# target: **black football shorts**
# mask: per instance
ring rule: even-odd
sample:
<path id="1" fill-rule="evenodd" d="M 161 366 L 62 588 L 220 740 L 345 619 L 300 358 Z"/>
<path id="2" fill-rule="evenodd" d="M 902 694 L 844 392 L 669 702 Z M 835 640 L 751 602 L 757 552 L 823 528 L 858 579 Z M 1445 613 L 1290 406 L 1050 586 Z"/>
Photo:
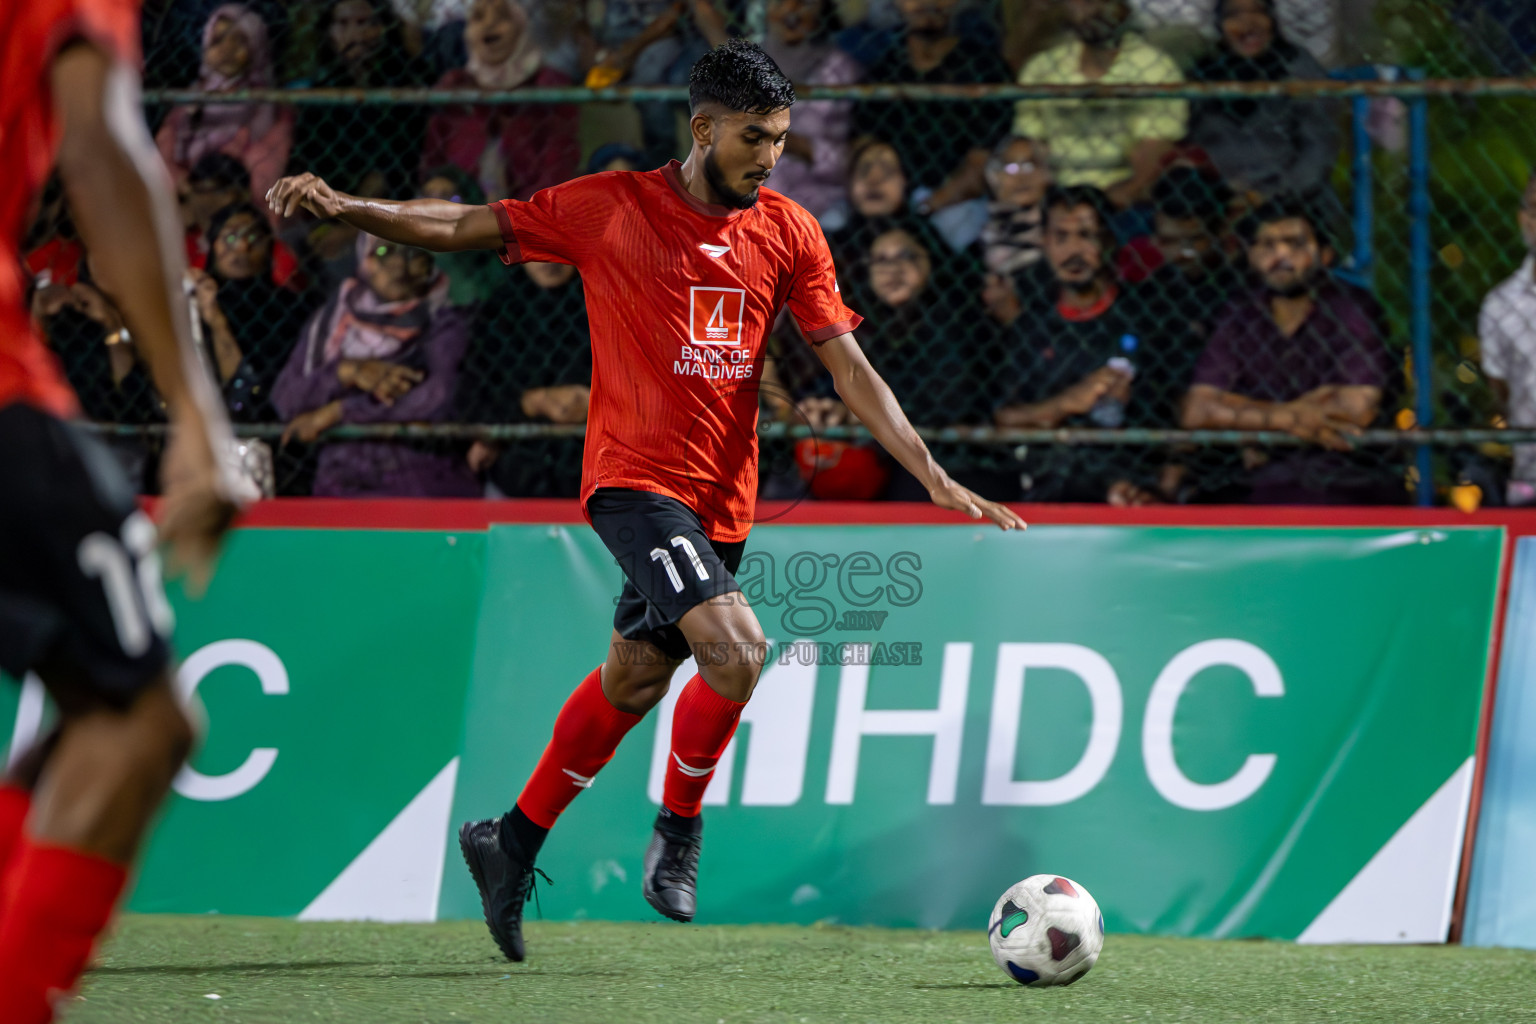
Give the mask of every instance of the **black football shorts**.
<path id="1" fill-rule="evenodd" d="M 686 612 L 706 600 L 740 590 L 734 576 L 742 557 L 746 541 L 718 542 L 708 539 L 698 516 L 684 504 L 670 497 L 631 489 L 599 488 L 588 499 L 586 509 L 595 529 L 623 571 L 625 580 L 615 611 L 614 628 L 625 639 L 649 641 L 671 658 L 684 661 L 692 652 L 677 623 Z"/>
<path id="2" fill-rule="evenodd" d="M 17 679 L 43 662 L 63 665 L 84 678 L 96 694 L 111 705 L 124 706 L 168 665 L 171 613 L 161 585 L 155 526 L 137 506 L 129 481 L 107 449 L 79 428 L 19 402 L 0 407 L 0 668 Z"/>

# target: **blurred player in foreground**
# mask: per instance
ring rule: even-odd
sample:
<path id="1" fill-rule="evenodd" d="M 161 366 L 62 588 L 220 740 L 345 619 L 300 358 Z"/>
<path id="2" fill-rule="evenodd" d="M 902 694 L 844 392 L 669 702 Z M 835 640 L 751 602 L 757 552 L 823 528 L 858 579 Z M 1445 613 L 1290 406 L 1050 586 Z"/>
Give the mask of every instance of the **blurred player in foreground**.
<path id="1" fill-rule="evenodd" d="M 751 524 L 757 481 L 757 420 L 765 338 L 780 308 L 787 305 L 834 379 L 839 396 L 888 451 L 926 486 L 934 503 L 1014 530 L 1025 525 L 1016 515 L 954 483 L 932 457 L 850 333 L 861 319 L 841 301 L 831 257 L 817 222 L 794 202 L 761 187 L 784 150 L 795 92 L 778 67 L 757 46 L 735 39 L 699 59 L 690 76 L 692 154 L 655 171 L 592 174 L 540 191 L 529 200 L 467 206 L 439 200 L 378 201 L 341 194 L 310 174 L 280 180 L 268 194 L 272 209 L 287 217 L 303 207 L 322 217 L 334 217 L 391 241 L 438 251 L 497 249 L 506 262 L 537 261 L 576 265 L 587 293 L 594 365 L 582 487 L 583 512 L 626 573 L 606 660 L 577 687 L 557 717 L 551 742 L 512 810 L 501 818 L 469 822 L 459 831 L 462 851 L 481 894 L 487 925 L 507 958 L 523 960 L 522 913 L 533 882 L 535 858 L 560 813 L 612 757 L 620 741 L 667 693 L 674 670 L 693 652 L 700 667 L 677 700 L 663 802 L 645 858 L 642 891 L 659 914 L 686 922 L 694 917 L 703 793 L 759 677 L 766 651 L 763 633 L 734 578 Z"/>
<path id="2" fill-rule="evenodd" d="M 155 526 L 136 508 L 134 492 L 108 452 L 68 421 L 78 413 L 75 399 L 29 321 L 17 249 L 32 208 L 55 159 L 100 286 L 117 302 L 171 415 L 173 433 L 165 456 L 162 536 L 197 583 L 205 582 L 221 536 L 235 513 L 234 486 L 215 457 L 230 435 L 219 403 L 191 348 L 186 302 L 180 298 L 183 264 L 181 234 L 170 184 L 144 125 L 137 75 L 139 12 L 134 0 L 8 0 L 0 6 L 0 313 L 0 667 L 17 678 L 35 670 L 60 709 L 59 729 L 23 759 L 0 791 L 0 1019 L 7 1024 L 40 1024 L 51 1019 L 54 1001 L 73 987 L 124 886 L 143 834 L 193 741 L 193 729 L 173 693 L 167 640 L 172 618 L 159 579 Z"/>

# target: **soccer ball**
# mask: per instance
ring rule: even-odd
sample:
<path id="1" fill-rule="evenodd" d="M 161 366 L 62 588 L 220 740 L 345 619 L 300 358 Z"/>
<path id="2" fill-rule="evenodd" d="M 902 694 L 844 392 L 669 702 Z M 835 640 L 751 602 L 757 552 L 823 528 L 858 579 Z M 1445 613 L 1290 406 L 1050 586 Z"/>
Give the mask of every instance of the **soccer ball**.
<path id="1" fill-rule="evenodd" d="M 1040 986 L 1072 984 L 1090 970 L 1101 952 L 1104 938 L 1103 917 L 1096 902 L 1082 885 L 1060 876 L 1040 873 L 1015 884 L 1002 895 L 991 914 L 988 933 L 992 954 L 999 967 L 1019 984 Z"/>

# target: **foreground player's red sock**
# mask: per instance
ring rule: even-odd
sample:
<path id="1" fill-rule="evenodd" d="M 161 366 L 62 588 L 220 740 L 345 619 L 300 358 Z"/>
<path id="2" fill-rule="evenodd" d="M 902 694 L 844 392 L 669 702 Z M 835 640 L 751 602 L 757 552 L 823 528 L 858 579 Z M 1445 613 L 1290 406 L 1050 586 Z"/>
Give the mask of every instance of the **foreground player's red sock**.
<path id="1" fill-rule="evenodd" d="M 30 792 L 15 786 L 0 786 L 0 873 L 2 873 L 20 839 L 25 821 L 30 811 L 31 801 Z"/>
<path id="2" fill-rule="evenodd" d="M 517 808 L 536 826 L 548 831 L 561 813 L 580 792 L 590 786 L 595 775 L 609 762 L 621 740 L 644 717 L 616 709 L 603 692 L 599 667 L 593 670 L 568 698 L 557 717 L 551 739 L 517 801 Z"/>
<path id="3" fill-rule="evenodd" d="M 87 964 L 95 939 L 107 924 L 128 876 L 125 867 L 89 854 L 59 846 L 45 844 L 23 834 L 0 883 L 0 1003 L 6 1024 L 44 1024 L 52 1019 L 52 1001 L 72 988 Z"/>
<path id="4" fill-rule="evenodd" d="M 718 761 L 736 730 L 745 702 L 738 703 L 720 696 L 699 674 L 695 674 L 682 691 L 674 711 L 671 755 L 668 762 L 664 788 L 663 806 L 674 814 L 693 817 L 700 813 L 703 796 Z"/>

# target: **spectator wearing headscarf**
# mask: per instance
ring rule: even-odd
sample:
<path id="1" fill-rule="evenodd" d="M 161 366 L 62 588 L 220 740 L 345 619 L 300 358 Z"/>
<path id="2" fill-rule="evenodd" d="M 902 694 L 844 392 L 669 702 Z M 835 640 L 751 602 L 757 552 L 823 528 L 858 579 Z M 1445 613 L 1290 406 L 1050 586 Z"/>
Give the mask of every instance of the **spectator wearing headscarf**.
<path id="1" fill-rule="evenodd" d="M 272 384 L 298 337 L 308 306 L 302 297 L 274 283 L 272 269 L 275 244 L 270 226 L 260 210 L 248 203 L 227 206 L 214 215 L 208 230 L 206 269 L 189 269 L 188 274 L 194 285 L 194 301 L 201 323 L 201 338 L 232 419 L 242 422 L 269 422 L 277 416 L 271 405 Z"/>
<path id="2" fill-rule="evenodd" d="M 293 114 L 271 103 L 206 103 L 172 108 L 156 135 L 157 147 L 178 184 L 204 156 L 220 152 L 239 159 L 249 173 L 251 190 L 261 196 L 282 176 L 293 143 Z M 245 4 L 231 3 L 216 7 L 203 30 L 201 67 L 195 87 L 208 93 L 273 87 L 272 59 L 266 22 Z"/>
<path id="3" fill-rule="evenodd" d="M 434 253 L 434 259 L 448 279 L 448 301 L 455 306 L 471 306 L 484 302 L 506 286 L 508 271 L 495 254 L 484 250 Z M 424 175 L 419 197 L 443 200 L 469 205 L 483 205 L 486 199 L 477 182 L 466 172 L 451 164 L 431 170 Z"/>
<path id="4" fill-rule="evenodd" d="M 770 184 L 774 190 L 790 197 L 818 218 L 845 200 L 847 163 L 852 101 L 811 100 L 796 105 L 793 128 L 780 160 L 771 173 Z M 768 36 L 764 44 L 765 51 L 794 83 L 813 86 L 840 86 L 856 84 L 864 78 L 861 66 L 833 42 L 830 33 L 835 31 L 835 11 L 830 0 L 772 0 L 767 9 Z"/>
<path id="5" fill-rule="evenodd" d="M 577 110 L 569 105 L 532 104 L 515 106 L 481 105 L 440 109 L 429 121 L 422 168 L 451 164 L 475 176 L 487 196 L 527 199 L 536 191 L 575 176 L 580 156 Z M 474 0 L 464 31 L 469 60 L 464 68 L 447 72 L 438 83 L 438 88 L 507 91 L 521 88 L 571 85 L 568 75 L 545 65 L 530 28 L 528 13 L 517 0 Z"/>
<path id="6" fill-rule="evenodd" d="M 447 303 L 447 282 L 426 251 L 386 242 L 364 233 L 358 237 L 359 268 L 308 321 L 273 391 L 273 404 L 289 425 L 284 437 L 311 443 L 337 423 L 440 422 L 452 416 L 459 371 L 469 340 L 470 312 Z M 462 457 L 394 441 L 350 441 L 324 444 L 319 456 L 313 490 L 316 496 L 473 497 L 481 490 Z"/>
<path id="7" fill-rule="evenodd" d="M 1334 105 L 1326 100 L 1303 100 L 1280 96 L 1198 101 L 1195 106 L 1188 140 L 1206 151 L 1222 176 L 1240 192 L 1254 191 L 1267 198 L 1283 193 L 1315 197 L 1326 187 L 1341 146 Z M 1289 41 L 1280 29 L 1273 0 L 1221 0 L 1215 11 L 1220 37 L 1216 50 L 1194 66 L 1193 79 L 1208 82 L 1271 82 L 1328 77 L 1313 54 Z"/>

